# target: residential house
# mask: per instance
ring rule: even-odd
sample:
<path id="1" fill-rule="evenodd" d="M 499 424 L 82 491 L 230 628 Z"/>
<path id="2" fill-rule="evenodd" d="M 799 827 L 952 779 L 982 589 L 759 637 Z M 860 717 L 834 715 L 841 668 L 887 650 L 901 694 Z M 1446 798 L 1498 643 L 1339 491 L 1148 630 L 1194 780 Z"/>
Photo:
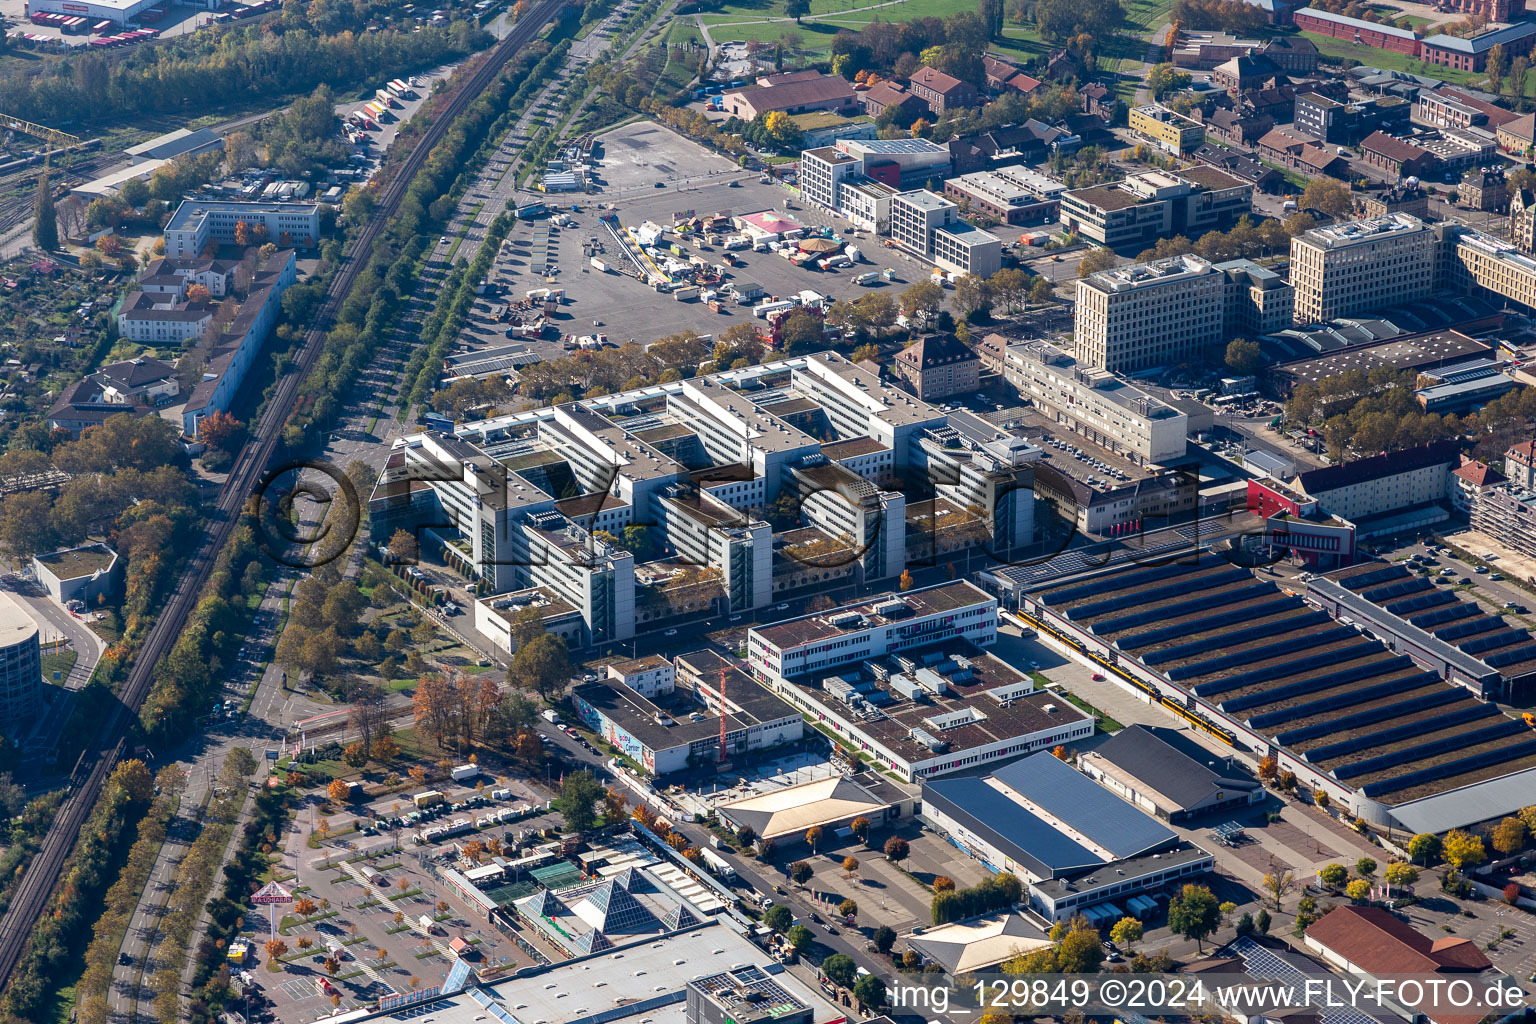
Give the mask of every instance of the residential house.
<path id="1" fill-rule="evenodd" d="M 1233 95 L 1260 87 L 1279 73 L 1279 69 L 1265 58 L 1251 54 L 1245 54 L 1233 58 L 1217 66 L 1212 73 L 1213 84 Z"/>
<path id="2" fill-rule="evenodd" d="M 1206 135 L 1230 146 L 1251 147 L 1274 127 L 1274 119 L 1266 115 L 1251 115 L 1232 109 L 1219 108 L 1206 112 L 1201 108 L 1197 108 L 1193 115 L 1205 126 Z"/>
<path id="3" fill-rule="evenodd" d="M 975 86 L 930 67 L 923 67 L 912 75 L 908 84 L 909 91 L 927 104 L 930 110 L 937 116 L 949 110 L 978 106 L 979 97 Z"/>
<path id="4" fill-rule="evenodd" d="M 1524 115 L 1497 127 L 1495 132 L 1498 148 L 1503 152 L 1518 156 L 1526 156 L 1531 153 L 1536 139 L 1536 113 Z"/>
<path id="5" fill-rule="evenodd" d="M 1085 112 L 1106 122 L 1112 121 L 1115 114 L 1117 99 L 1113 90 L 1101 83 L 1094 82 L 1080 89 L 1079 96 Z"/>
<path id="6" fill-rule="evenodd" d="M 1460 203 L 1481 212 L 1503 212 L 1509 204 L 1509 192 L 1503 166 L 1488 166 L 1469 169 L 1462 178 L 1458 187 Z"/>
<path id="7" fill-rule="evenodd" d="M 66 387 L 55 401 L 48 415 L 50 429 L 67 430 L 77 438 L 83 430 L 100 424 L 108 417 L 125 413 L 144 415 L 174 401 L 180 390 L 177 371 L 172 365 L 151 357 L 140 357 L 128 361 L 111 364 Z"/>
<path id="8" fill-rule="evenodd" d="M 1462 454 L 1460 467 L 1452 470 L 1454 488 L 1451 493 L 1453 505 L 1462 514 L 1468 514 L 1479 496 L 1506 480 L 1505 476 L 1486 464 Z"/>
<path id="9" fill-rule="evenodd" d="M 1285 179 L 1282 173 L 1259 161 L 1253 152 L 1230 149 L 1206 143 L 1188 155 L 1201 164 L 1218 168 L 1238 179 L 1249 183 L 1258 191 L 1274 194 L 1280 191 Z"/>
<path id="10" fill-rule="evenodd" d="M 987 88 L 998 95 L 1011 91 L 1027 97 L 1042 86 L 1042 82 L 1026 74 L 1014 64 L 989 54 L 983 57 Z"/>
<path id="11" fill-rule="evenodd" d="M 893 116 L 895 123 L 908 128 L 927 111 L 926 103 L 898 83 L 889 81 L 882 81 L 858 94 L 865 114 L 878 118 L 889 108 L 898 108 Z"/>

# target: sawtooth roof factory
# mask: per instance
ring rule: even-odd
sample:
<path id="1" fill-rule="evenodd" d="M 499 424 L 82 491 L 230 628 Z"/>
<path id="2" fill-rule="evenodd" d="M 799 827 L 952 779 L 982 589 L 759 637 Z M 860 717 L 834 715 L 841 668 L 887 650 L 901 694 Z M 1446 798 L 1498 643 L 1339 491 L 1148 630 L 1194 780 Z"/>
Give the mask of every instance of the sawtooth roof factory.
<path id="1" fill-rule="evenodd" d="M 1302 782 L 1376 825 L 1411 833 L 1440 832 L 1503 816 L 1528 803 L 1536 778 L 1536 736 L 1527 725 L 1478 700 L 1481 692 L 1446 680 L 1443 670 L 1390 648 L 1352 624 L 1243 568 L 1206 553 L 1198 563 L 1147 567 L 1124 565 L 1040 586 L 1022 596 L 1019 609 L 1041 627 L 1043 639 L 1111 672 L 1118 683 L 1137 688 L 1208 734 L 1261 755 L 1272 754 Z"/>

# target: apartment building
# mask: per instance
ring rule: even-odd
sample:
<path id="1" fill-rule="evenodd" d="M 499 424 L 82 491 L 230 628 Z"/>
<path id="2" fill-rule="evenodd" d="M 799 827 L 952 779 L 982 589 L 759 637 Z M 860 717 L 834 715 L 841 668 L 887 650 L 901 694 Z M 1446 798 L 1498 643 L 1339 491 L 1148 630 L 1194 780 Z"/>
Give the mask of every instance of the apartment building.
<path id="1" fill-rule="evenodd" d="M 176 296 L 157 292 L 133 291 L 126 297 L 116 319 L 118 334 L 127 340 L 162 345 L 179 345 L 199 338 L 213 321 L 215 306 L 207 302 L 191 303 L 179 300 Z"/>
<path id="2" fill-rule="evenodd" d="M 1079 280 L 1074 318 L 1079 358 L 1093 368 L 1118 373 L 1128 373 L 1195 360 L 1223 343 L 1227 277 L 1207 260 L 1189 254 L 1100 272 Z"/>
<path id="3" fill-rule="evenodd" d="M 890 231 L 890 208 L 892 198 L 900 193 L 897 189 L 863 175 L 844 179 L 841 184 L 839 193 L 840 213 L 861 229 L 884 235 Z"/>
<path id="4" fill-rule="evenodd" d="M 1459 443 L 1453 440 L 1444 440 L 1301 473 L 1293 485 L 1304 496 L 1315 499 L 1323 512 L 1354 522 L 1371 517 L 1431 505 L 1445 506 L 1450 503 L 1451 470 L 1459 465 Z M 1439 519 L 1446 518 L 1442 507 Z"/>
<path id="5" fill-rule="evenodd" d="M 988 171 L 979 171 L 948 179 L 944 187 L 945 196 L 977 213 L 1008 225 L 1023 225 L 1056 221 L 1060 208 L 1060 196 L 1067 190 L 1065 185 L 1022 165 L 1013 165 Z"/>
<path id="6" fill-rule="evenodd" d="M 907 383 L 921 400 L 930 401 L 975 391 L 979 385 L 980 360 L 975 351 L 951 335 L 935 335 L 919 339 L 897 354 L 892 363 L 893 373 Z"/>
<path id="7" fill-rule="evenodd" d="M 908 86 L 912 94 L 927 103 L 930 110 L 937 116 L 958 108 L 973 107 L 979 103 L 977 89 L 969 83 L 932 68 L 925 67 L 920 69 L 911 76 Z"/>
<path id="8" fill-rule="evenodd" d="M 941 268 L 956 273 L 973 273 L 986 278 L 1001 268 L 1001 240 L 989 233 L 973 227 L 960 219 L 957 204 L 926 189 L 897 194 L 891 200 L 890 237 L 896 245 L 916 255 L 931 259 Z"/>
<path id="9" fill-rule="evenodd" d="M 948 175 L 952 159 L 947 148 L 927 140 L 918 138 L 865 140 L 857 139 L 838 140 L 837 148 L 862 162 L 862 174 L 901 190 L 910 190 L 923 185 L 932 179 L 942 179 Z"/>
<path id="10" fill-rule="evenodd" d="M 1153 103 L 1131 108 L 1128 117 L 1128 127 L 1132 133 L 1148 140 L 1164 151 L 1179 156 L 1197 147 L 1205 140 L 1204 128 L 1201 124 L 1160 104 Z"/>
<path id="11" fill-rule="evenodd" d="M 1189 417 L 1161 400 L 1110 373 L 1081 365 L 1077 360 L 1046 342 L 1036 341 L 1007 346 L 1002 371 L 1006 380 L 1052 421 L 1138 464 L 1165 464 L 1184 457 Z"/>
<path id="12" fill-rule="evenodd" d="M 1225 229 L 1252 210 L 1253 184 L 1211 166 L 1194 166 L 1177 173 L 1154 171 L 1131 175 L 1121 182 L 1062 192 L 1060 218 L 1065 227 L 1085 238 L 1117 250 L 1144 248 L 1160 238 L 1181 234 L 1194 238 L 1208 231 Z"/>
<path id="13" fill-rule="evenodd" d="M 1349 222 L 1313 229 L 1292 239 L 1290 278 L 1295 294 L 1295 320 L 1300 323 L 1315 323 L 1413 301 L 1428 295 L 1433 286 L 1436 255 L 1435 233 L 1421 220 L 1401 213 L 1383 217 Z"/>
<path id="14" fill-rule="evenodd" d="M 269 241 L 285 246 L 312 246 L 319 239 L 319 208 L 317 204 L 260 202 L 219 202 L 203 200 L 184 200 L 172 215 L 164 230 L 167 258 L 182 259 L 201 256 L 210 243 L 237 244 L 241 242 L 241 224 L 251 233 L 247 243 L 254 244 Z"/>

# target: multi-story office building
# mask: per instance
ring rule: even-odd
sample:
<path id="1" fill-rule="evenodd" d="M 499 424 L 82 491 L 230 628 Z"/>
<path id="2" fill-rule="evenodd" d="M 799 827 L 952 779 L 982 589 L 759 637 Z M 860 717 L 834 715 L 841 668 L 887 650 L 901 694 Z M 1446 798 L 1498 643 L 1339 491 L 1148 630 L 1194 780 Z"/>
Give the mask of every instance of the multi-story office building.
<path id="1" fill-rule="evenodd" d="M 1296 478 L 1295 487 L 1304 496 L 1315 499 L 1323 512 L 1353 521 L 1367 517 L 1449 501 L 1450 470 L 1460 465 L 1458 442 L 1447 440 L 1400 450 L 1346 463 L 1303 472 Z"/>
<path id="2" fill-rule="evenodd" d="M 968 204 L 971 210 L 1009 225 L 1041 223 L 1057 220 L 1061 197 L 1067 186 L 1019 164 L 987 171 L 979 171 L 949 179 L 945 183 L 945 195 L 956 203 Z"/>
<path id="3" fill-rule="evenodd" d="M 1181 155 L 1197 147 L 1204 142 L 1205 135 L 1203 126 L 1197 122 L 1159 104 L 1153 103 L 1132 108 L 1129 113 L 1128 126 L 1130 131 L 1152 142 L 1161 149 L 1175 155 Z"/>
<path id="4" fill-rule="evenodd" d="M 833 211 L 840 210 L 840 191 L 843 182 L 862 173 L 862 163 L 856 158 L 832 146 L 802 151 L 800 160 L 799 181 L 803 199 Z"/>
<path id="5" fill-rule="evenodd" d="M 972 273 L 986 278 L 1001 268 L 1001 240 L 989 233 L 973 227 L 960 219 L 957 204 L 925 189 L 897 194 L 891 201 L 890 237 L 898 246 L 916 255 L 931 259 L 941 268 L 957 273 Z"/>
<path id="6" fill-rule="evenodd" d="M 1139 464 L 1168 464 L 1185 456 L 1189 417 L 1166 403 L 1107 372 L 1084 367 L 1067 354 L 1044 342 L 1037 341 L 1008 346 L 1003 369 L 1004 377 L 1048 417 L 1068 429 Z"/>
<path id="7" fill-rule="evenodd" d="M 1096 273 L 1078 281 L 1075 315 L 1075 339 L 1081 361 L 1097 369 L 1123 373 L 1173 365 L 1197 358 L 1224 343 L 1223 326 L 1225 317 L 1227 276 L 1208 261 L 1191 254 Z"/>
<path id="8" fill-rule="evenodd" d="M 1118 250 L 1151 245 L 1159 238 L 1182 234 L 1192 238 L 1211 230 L 1225 229 L 1252 210 L 1253 185 L 1214 167 L 1198 165 L 1176 173 L 1155 171 L 1132 175 L 1120 182 L 1065 192 L 1061 195 L 1060 220 L 1066 228 L 1090 240 Z"/>
<path id="9" fill-rule="evenodd" d="M 1436 255 L 1436 235 L 1424 222 L 1403 213 L 1383 217 L 1337 224 L 1310 230 L 1292 239 L 1290 278 L 1295 294 L 1295 320 L 1301 323 L 1320 322 L 1417 300 L 1430 293 L 1434 282 Z"/>
<path id="10" fill-rule="evenodd" d="M 982 650 L 996 641 L 997 601 L 970 583 L 958 581 L 931 588 L 881 596 L 855 604 L 750 630 L 748 642 L 748 668 L 752 676 L 805 714 L 907 781 L 944 774 L 1091 736 L 1093 720 L 1048 694 L 1036 691 L 1032 680 Z"/>
<path id="11" fill-rule="evenodd" d="M 190 258 L 200 256 L 210 243 L 240 244 L 239 225 L 244 224 L 253 234 L 244 244 L 268 241 L 284 246 L 310 246 L 317 242 L 319 235 L 319 207 L 315 204 L 296 203 L 184 200 L 172 215 L 164 230 L 167 258 Z"/>
<path id="12" fill-rule="evenodd" d="M 840 204 L 839 212 L 859 228 L 884 235 L 890 231 L 890 201 L 900 190 L 863 175 L 843 180 L 840 190 Z"/>
<path id="13" fill-rule="evenodd" d="M 948 415 L 831 352 L 463 425 L 454 437 L 431 432 L 398 439 L 370 504 L 370 531 L 379 544 L 401 529 L 416 530 L 422 547 L 494 594 L 512 593 L 519 600 L 477 610 L 504 648 L 517 607 L 538 607 L 547 626 L 579 646 L 624 639 L 667 622 L 719 611 L 759 609 L 801 588 L 897 578 L 906 569 L 910 498 L 979 510 L 975 541 L 1000 552 L 1033 543 L 1030 445 L 962 434 L 948 426 Z M 644 548 L 663 554 L 645 563 L 617 539 L 632 525 L 651 532 Z M 763 510 L 794 520 L 776 535 Z M 942 435 L 942 459 L 929 450 Z"/>
<path id="14" fill-rule="evenodd" d="M 1224 327 L 1226 332 L 1252 338 L 1286 329 L 1293 323 L 1294 293 L 1290 285 L 1276 272 L 1245 259 L 1238 259 L 1214 265 L 1227 277 Z"/>

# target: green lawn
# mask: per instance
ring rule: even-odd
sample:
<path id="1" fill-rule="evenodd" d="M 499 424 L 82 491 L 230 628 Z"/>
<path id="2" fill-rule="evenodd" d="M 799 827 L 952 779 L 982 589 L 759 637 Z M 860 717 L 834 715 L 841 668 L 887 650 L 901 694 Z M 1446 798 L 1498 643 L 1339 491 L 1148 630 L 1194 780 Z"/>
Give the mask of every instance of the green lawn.
<path id="1" fill-rule="evenodd" d="M 1432 65 L 1405 55 L 1357 44 L 1310 32 L 1302 32 L 1301 35 L 1314 43 L 1323 57 L 1338 60 L 1352 60 L 1361 64 L 1389 71 L 1400 71 L 1432 77 L 1454 84 L 1462 84 L 1481 81 L 1484 76 L 1437 65 Z"/>

